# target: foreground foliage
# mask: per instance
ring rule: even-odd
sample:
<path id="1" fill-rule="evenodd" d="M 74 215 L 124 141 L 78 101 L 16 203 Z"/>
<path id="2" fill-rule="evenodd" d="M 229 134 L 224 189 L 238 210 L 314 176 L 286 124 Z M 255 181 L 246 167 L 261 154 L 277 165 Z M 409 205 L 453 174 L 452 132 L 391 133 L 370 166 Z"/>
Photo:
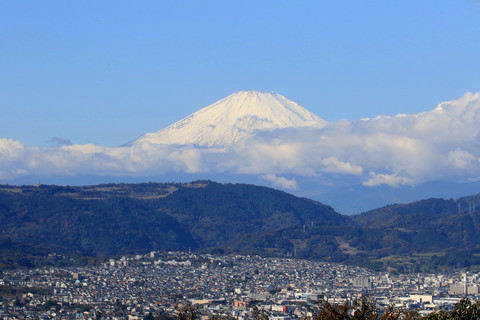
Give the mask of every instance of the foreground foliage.
<path id="1" fill-rule="evenodd" d="M 456 303 L 454 310 L 449 312 L 445 311 L 440 311 L 429 315 L 422 319 L 431 320 L 461 320 L 480 319 L 480 301 L 473 302 L 468 299 L 462 299 L 457 305 Z"/>
<path id="2" fill-rule="evenodd" d="M 319 305 L 318 311 L 311 317 L 303 320 L 471 320 L 480 319 L 480 301 L 473 302 L 466 298 L 457 303 L 452 311 L 440 311 L 432 313 L 427 316 L 420 316 L 417 311 L 400 310 L 390 307 L 382 313 L 378 312 L 370 299 L 366 297 L 362 297 L 357 303 L 352 306 L 332 304 L 327 301 L 322 301 Z M 177 320 L 194 320 L 200 318 L 198 311 L 195 306 L 188 305 L 177 308 Z M 250 317 L 255 320 L 269 320 L 268 314 L 254 306 Z M 234 318 L 227 316 L 212 315 L 209 320 L 230 320 Z"/>
<path id="3" fill-rule="evenodd" d="M 375 308 L 372 301 L 368 297 L 363 297 L 352 306 L 344 305 L 338 305 L 332 304 L 327 301 L 320 302 L 319 311 L 312 318 L 312 320 L 391 320 L 401 320 L 399 319 L 408 320 L 421 319 L 421 318 L 416 311 L 397 310 L 392 307 L 387 308 L 384 313 L 380 314 Z"/>
<path id="4" fill-rule="evenodd" d="M 443 310 L 432 313 L 426 316 L 420 316 L 418 312 L 414 311 L 400 310 L 390 307 L 381 314 L 377 312 L 373 305 L 372 301 L 367 298 L 363 297 L 358 304 L 353 306 L 341 305 L 335 305 L 325 301 L 320 304 L 319 312 L 312 317 L 312 320 L 421 320 L 469 320 L 480 319 L 480 301 L 473 302 L 466 298 L 457 303 L 452 311 L 447 311 Z"/>

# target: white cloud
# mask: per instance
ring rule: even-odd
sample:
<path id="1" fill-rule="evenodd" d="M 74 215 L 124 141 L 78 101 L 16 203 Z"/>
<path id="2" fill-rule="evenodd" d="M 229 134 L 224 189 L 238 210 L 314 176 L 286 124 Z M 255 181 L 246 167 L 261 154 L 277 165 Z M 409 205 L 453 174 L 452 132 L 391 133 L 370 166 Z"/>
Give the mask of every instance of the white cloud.
<path id="1" fill-rule="evenodd" d="M 274 186 L 284 189 L 286 189 L 297 190 L 299 188 L 295 179 L 288 179 L 284 177 L 278 176 L 274 174 L 263 174 L 265 175 L 261 175 L 262 179 L 272 182 Z"/>
<path id="2" fill-rule="evenodd" d="M 480 159 L 468 152 L 460 149 L 456 149 L 449 152 L 447 158 L 449 163 L 456 169 L 469 169 L 477 171 L 480 167 L 479 168 L 480 163 Z"/>
<path id="3" fill-rule="evenodd" d="M 24 147 L 20 142 L 12 140 L 13 139 L 0 139 L 0 156 L 5 159 L 10 157 L 14 157 L 16 155 L 24 149 Z"/>
<path id="4" fill-rule="evenodd" d="M 169 160 L 176 164 L 176 167 L 179 168 L 179 171 L 184 171 L 188 173 L 197 173 L 205 171 L 208 171 L 206 166 L 203 164 L 203 160 L 202 151 L 198 149 L 194 148 L 183 149 L 183 148 L 179 150 L 173 150 L 168 157 L 168 161 Z"/>
<path id="5" fill-rule="evenodd" d="M 20 142 L 9 139 L 0 139 L 0 179 L 4 180 L 8 180 L 26 174 L 28 171 L 23 168 L 24 166 L 22 159 L 24 159 L 23 155 L 24 153 L 24 147 Z"/>
<path id="6" fill-rule="evenodd" d="M 327 172 L 341 173 L 348 174 L 352 174 L 357 175 L 361 174 L 363 170 L 361 166 L 355 165 L 350 164 L 352 163 L 347 162 L 343 162 L 334 157 L 329 157 L 324 159 L 320 162 L 324 165 L 324 170 Z"/>
<path id="7" fill-rule="evenodd" d="M 370 179 L 362 183 L 362 185 L 371 187 L 375 186 L 384 185 L 382 184 L 388 185 L 392 187 L 397 187 L 401 185 L 414 185 L 414 181 L 411 179 L 407 177 L 403 177 L 396 174 L 378 174 L 370 171 L 369 176 L 370 174 Z"/>
<path id="8" fill-rule="evenodd" d="M 26 147 L 20 142 L 9 139 L 0 139 L 0 180 L 7 182 L 24 175 L 74 175 L 81 174 L 107 176 L 145 176 L 175 172 L 247 174 L 259 176 L 278 187 L 292 189 L 300 188 L 296 180 L 283 177 L 297 175 L 308 179 L 314 177 L 317 181 L 326 175 L 353 177 L 367 186 L 386 184 L 391 186 L 410 185 L 432 180 L 467 181 L 480 177 L 480 93 L 468 93 L 459 99 L 442 103 L 433 110 L 413 115 L 381 116 L 371 119 L 330 123 L 321 128 L 280 129 L 272 131 L 258 132 L 228 149 L 214 149 L 167 145 L 145 142 L 124 147 L 110 148 L 90 144 L 82 145 L 65 145 L 48 148 L 36 148 Z"/>

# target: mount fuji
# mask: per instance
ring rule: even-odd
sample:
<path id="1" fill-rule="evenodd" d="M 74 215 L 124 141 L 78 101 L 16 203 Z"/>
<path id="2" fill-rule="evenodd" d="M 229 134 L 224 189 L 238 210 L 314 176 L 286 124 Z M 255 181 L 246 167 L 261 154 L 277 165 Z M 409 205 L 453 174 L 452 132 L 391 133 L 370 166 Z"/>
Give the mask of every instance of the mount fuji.
<path id="1" fill-rule="evenodd" d="M 274 92 L 246 91 L 238 91 L 210 105 L 159 131 L 145 134 L 125 145 L 129 146 L 148 143 L 153 144 L 180 145 L 192 145 L 201 147 L 222 148 L 229 147 L 253 133 L 259 131 L 267 131 L 284 128 L 313 127 L 322 128 L 327 122 L 294 102 L 279 94 Z"/>
<path id="2" fill-rule="evenodd" d="M 380 115 L 374 118 L 328 122 L 283 96 L 274 92 L 240 91 L 226 97 L 157 132 L 146 133 L 127 144 L 119 147 L 108 147 L 92 144 L 74 144 L 45 148 L 29 147 L 13 139 L 0 138 L 0 181 L 19 184 L 47 183 L 60 184 L 88 184 L 112 182 L 170 181 L 215 180 L 222 182 L 237 182 L 269 185 L 326 203 L 345 213 L 356 213 L 391 203 L 401 203 L 439 196 L 457 198 L 463 195 L 478 193 L 480 186 L 480 93 L 466 93 L 457 99 L 443 102 L 436 108 L 415 114 Z"/>

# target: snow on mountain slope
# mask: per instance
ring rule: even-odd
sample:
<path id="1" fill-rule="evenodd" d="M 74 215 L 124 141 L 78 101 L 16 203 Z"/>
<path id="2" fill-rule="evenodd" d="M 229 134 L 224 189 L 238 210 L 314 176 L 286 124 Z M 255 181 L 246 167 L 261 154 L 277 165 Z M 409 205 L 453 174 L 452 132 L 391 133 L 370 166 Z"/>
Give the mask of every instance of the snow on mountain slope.
<path id="1" fill-rule="evenodd" d="M 206 147 L 226 147 L 242 139 L 257 130 L 271 130 L 281 128 L 313 126 L 320 127 L 325 125 L 326 121 L 318 117 L 296 103 L 275 92 L 239 91 L 200 110 L 162 130 L 152 133 L 147 133 L 126 145 L 144 143 L 178 145 L 194 145 Z"/>

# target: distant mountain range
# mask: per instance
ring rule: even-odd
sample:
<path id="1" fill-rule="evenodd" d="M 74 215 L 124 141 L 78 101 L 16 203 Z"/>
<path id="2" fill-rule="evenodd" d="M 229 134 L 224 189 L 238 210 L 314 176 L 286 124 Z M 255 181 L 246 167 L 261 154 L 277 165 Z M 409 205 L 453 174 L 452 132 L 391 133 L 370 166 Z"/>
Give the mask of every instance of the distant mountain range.
<path id="1" fill-rule="evenodd" d="M 352 185 L 322 192 L 312 191 L 308 196 L 334 207 L 339 212 L 345 214 L 357 214 L 390 204 L 405 204 L 429 198 L 443 198 L 447 199 L 454 198 L 459 198 L 467 194 L 477 194 L 480 190 L 480 182 L 459 183 L 443 181 L 434 181 L 412 186 L 399 186 L 395 188 L 385 185 L 371 187 L 360 185 Z"/>
<path id="2" fill-rule="evenodd" d="M 0 179 L 1 183 L 24 184 L 38 183 L 72 185 L 88 185 L 111 182 L 166 181 L 185 181 L 214 179 L 219 181 L 266 185 L 323 202 L 346 214 L 355 214 L 392 203 L 406 203 L 430 197 L 456 198 L 462 195 L 476 193 L 480 186 L 480 151 L 478 144 L 480 133 L 480 93 L 467 93 L 458 99 L 440 103 L 437 107 L 417 114 L 384 115 L 352 121 L 328 122 L 276 92 L 238 91 L 216 102 L 159 131 L 146 133 L 134 140 L 118 147 L 105 147 L 92 144 L 67 144 L 46 148 L 27 147 L 18 141 L 0 138 Z M 64 143 L 68 139 L 55 139 Z"/>
<path id="3" fill-rule="evenodd" d="M 197 181 L 183 184 L 173 183 L 111 184 L 78 187 L 46 185 L 32 186 L 0 185 L 0 265 L 4 267 L 32 266 L 52 263 L 51 256 L 68 257 L 63 263 L 70 263 L 74 260 L 159 250 L 196 250 L 214 253 L 237 253 L 314 259 L 351 264 L 382 270 L 399 271 L 429 271 L 444 268 L 470 267 L 480 265 L 480 195 L 453 199 L 428 199 L 404 205 L 391 205 L 353 216 L 340 215 L 332 208 L 321 203 L 273 189 L 244 184 L 221 184 L 209 181 Z"/>

